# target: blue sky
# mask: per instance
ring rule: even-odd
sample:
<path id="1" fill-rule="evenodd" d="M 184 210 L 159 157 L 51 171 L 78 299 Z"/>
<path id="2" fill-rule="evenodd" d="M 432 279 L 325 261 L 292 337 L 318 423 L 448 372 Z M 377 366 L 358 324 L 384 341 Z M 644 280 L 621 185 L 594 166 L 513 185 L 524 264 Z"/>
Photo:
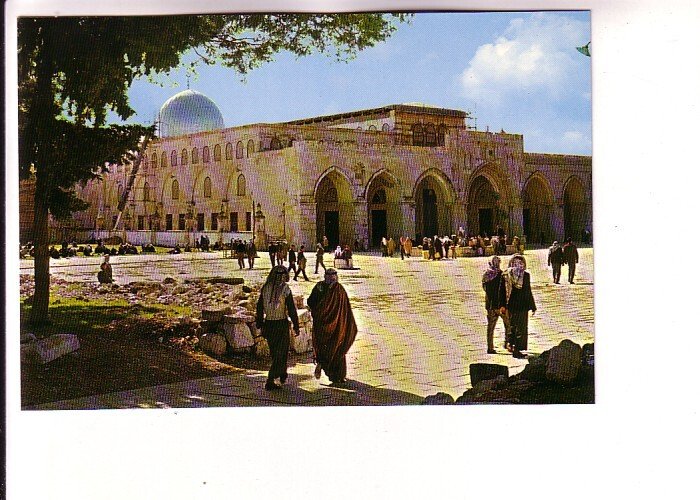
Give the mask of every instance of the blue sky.
<path id="1" fill-rule="evenodd" d="M 243 79 L 231 69 L 199 65 L 196 76 L 190 77 L 190 87 L 211 97 L 221 110 L 227 127 L 260 122 L 277 122 L 398 103 L 417 102 L 473 112 L 478 130 L 504 131 L 523 134 L 526 151 L 581 154 L 591 154 L 591 59 L 578 53 L 575 48 L 590 41 L 590 12 L 513 12 L 507 13 L 423 13 L 415 15 L 410 24 L 402 24 L 388 41 L 363 51 L 349 63 L 338 62 L 332 57 L 318 54 L 298 59 L 287 53 L 279 53 L 274 61 L 252 71 Z M 137 113 L 129 122 L 151 123 L 162 103 L 174 94 L 187 88 L 187 71 L 179 67 L 154 83 L 145 79 L 134 82 L 130 91 L 130 103 Z"/>

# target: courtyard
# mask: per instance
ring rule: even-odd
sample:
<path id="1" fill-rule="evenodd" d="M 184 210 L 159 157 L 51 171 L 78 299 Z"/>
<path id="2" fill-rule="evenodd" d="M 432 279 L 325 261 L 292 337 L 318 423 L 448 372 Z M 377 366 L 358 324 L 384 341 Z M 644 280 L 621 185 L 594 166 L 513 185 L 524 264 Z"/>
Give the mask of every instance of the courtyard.
<path id="1" fill-rule="evenodd" d="M 416 404 L 429 395 L 444 391 L 456 398 L 470 387 L 469 364 L 480 362 L 508 365 L 511 375 L 523 370 L 528 361 L 513 358 L 503 347 L 503 328 L 500 322 L 496 328 L 497 354 L 486 354 L 484 296 L 481 287 L 481 276 L 487 264 L 487 258 L 460 258 L 455 260 L 429 261 L 413 257 L 402 261 L 399 257 L 383 258 L 375 254 L 354 255 L 355 270 L 340 270 L 340 281 L 348 291 L 358 327 L 358 336 L 348 355 L 348 373 L 351 383 L 344 389 L 331 387 L 326 377 L 314 380 L 311 354 L 290 359 L 290 381 L 285 389 L 272 395 L 261 390 L 266 372 L 261 369 L 246 369 L 234 374 L 152 388 L 44 404 L 41 408 L 76 408 L 182 406 Z M 530 320 L 529 353 L 538 354 L 568 338 L 581 345 L 594 340 L 593 287 L 593 248 L 581 248 L 575 285 L 564 284 L 567 268 L 563 267 L 564 278 L 559 286 L 552 283 L 546 249 L 528 250 L 526 254 L 538 311 Z M 235 259 L 224 259 L 221 252 L 197 253 L 175 255 L 160 254 L 112 257 L 115 279 L 121 285 L 136 281 L 160 281 L 169 276 L 180 280 L 211 277 L 243 277 L 248 284 L 262 283 L 270 268 L 269 257 L 261 251 L 254 270 L 239 270 Z M 76 257 L 51 261 L 51 275 L 75 282 L 94 282 L 100 259 Z M 308 281 L 289 281 L 294 294 L 308 297 L 314 284 L 322 277 L 313 273 L 314 256 L 309 254 Z M 21 274 L 33 273 L 32 261 L 21 261 Z M 330 266 L 331 258 L 327 253 L 325 263 Z"/>

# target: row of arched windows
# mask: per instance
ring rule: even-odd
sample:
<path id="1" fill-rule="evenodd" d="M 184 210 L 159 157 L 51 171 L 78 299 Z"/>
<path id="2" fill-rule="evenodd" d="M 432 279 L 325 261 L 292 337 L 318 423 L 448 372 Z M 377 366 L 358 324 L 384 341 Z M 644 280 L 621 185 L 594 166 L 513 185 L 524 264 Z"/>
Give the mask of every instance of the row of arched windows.
<path id="1" fill-rule="evenodd" d="M 382 126 L 382 131 L 384 132 L 388 132 L 390 131 L 390 127 L 388 123 L 384 123 Z M 374 125 L 369 125 L 367 129 L 368 131 L 373 132 L 377 132 L 378 130 L 376 126 Z M 358 125 L 357 130 L 362 132 L 363 128 L 363 127 Z"/>
<path id="2" fill-rule="evenodd" d="M 236 194 L 238 196 L 246 196 L 246 181 L 244 175 L 240 174 L 237 179 Z M 212 182 L 210 177 L 205 177 L 203 184 L 203 198 L 212 198 Z M 178 180 L 174 179 L 171 186 L 171 198 L 177 201 L 180 197 L 180 188 Z M 147 181 L 143 188 L 143 201 L 151 201 L 151 190 Z M 117 189 L 121 190 L 121 184 Z"/>
<path id="3" fill-rule="evenodd" d="M 445 125 L 441 124 L 436 129 L 435 125 L 430 123 L 426 124 L 416 124 L 412 126 L 413 142 L 413 146 L 444 146 L 445 142 L 446 129 Z"/>
<path id="4" fill-rule="evenodd" d="M 183 149 L 179 154 L 174 149 L 170 154 L 170 166 L 187 165 L 191 159 L 191 164 L 198 164 L 200 161 L 199 149 L 195 147 L 190 153 L 188 149 Z M 155 168 L 159 166 L 158 158 L 158 154 L 154 152 L 149 159 L 147 155 L 143 158 L 144 168 Z M 240 159 L 244 158 L 244 146 L 243 141 L 237 141 L 235 148 L 235 158 Z M 234 160 L 234 147 L 232 143 L 227 143 L 224 152 L 226 160 Z M 203 163 L 209 163 L 211 160 L 210 150 L 209 146 L 203 146 L 201 158 Z M 245 156 L 250 157 L 255 151 L 255 146 L 254 141 L 250 138 L 245 147 Z M 222 159 L 221 145 L 218 144 L 213 147 L 213 161 L 218 162 Z M 160 156 L 160 167 L 168 167 L 168 157 L 167 152 L 163 151 Z"/>

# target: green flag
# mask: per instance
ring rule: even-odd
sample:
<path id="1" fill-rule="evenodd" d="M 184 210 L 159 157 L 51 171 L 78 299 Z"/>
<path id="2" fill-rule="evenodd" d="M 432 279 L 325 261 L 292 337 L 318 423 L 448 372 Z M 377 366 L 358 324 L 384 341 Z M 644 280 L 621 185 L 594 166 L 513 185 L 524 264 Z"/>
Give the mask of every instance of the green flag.
<path id="1" fill-rule="evenodd" d="M 578 51 L 584 55 L 590 57 L 591 57 L 590 51 L 589 47 L 591 42 L 590 42 L 585 45 L 581 47 L 576 47 L 577 51 Z"/>

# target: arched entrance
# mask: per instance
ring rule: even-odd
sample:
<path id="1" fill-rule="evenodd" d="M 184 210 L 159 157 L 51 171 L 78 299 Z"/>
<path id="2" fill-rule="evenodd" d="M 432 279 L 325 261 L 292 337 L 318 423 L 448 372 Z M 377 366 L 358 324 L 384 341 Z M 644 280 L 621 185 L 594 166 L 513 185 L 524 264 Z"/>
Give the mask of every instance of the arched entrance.
<path id="1" fill-rule="evenodd" d="M 552 215 L 554 204 L 554 198 L 550 187 L 547 181 L 538 175 L 530 177 L 524 187 L 522 196 L 523 204 L 523 231 L 528 241 L 535 242 L 548 242 L 554 239 L 555 235 L 552 225 Z"/>
<path id="2" fill-rule="evenodd" d="M 316 191 L 316 237 L 319 242 L 323 240 L 324 234 L 328 239 L 329 245 L 333 247 L 347 244 L 352 247 L 354 239 L 354 228 L 352 222 L 352 213 L 353 209 L 352 194 L 348 181 L 336 171 L 331 171 L 318 185 Z"/>
<path id="3" fill-rule="evenodd" d="M 485 175 L 479 175 L 472 183 L 469 190 L 468 221 L 468 231 L 489 236 L 495 234 L 496 228 L 500 221 L 498 210 L 498 202 L 499 196 L 493 185 Z"/>
<path id="4" fill-rule="evenodd" d="M 368 205 L 369 241 L 371 247 L 378 247 L 383 237 L 387 238 L 392 237 L 396 239 L 400 237 L 402 231 L 401 216 L 401 212 L 399 204 L 399 191 L 396 183 L 392 180 L 388 174 L 382 173 L 371 180 L 368 186 L 366 198 Z"/>
<path id="5" fill-rule="evenodd" d="M 416 216 L 416 237 L 419 240 L 426 236 L 431 238 L 435 235 L 440 235 L 451 234 L 452 226 L 450 207 L 453 199 L 447 189 L 450 186 L 445 186 L 445 181 L 439 179 L 436 174 L 431 173 L 422 178 L 417 184 L 414 193 Z"/>
<path id="6" fill-rule="evenodd" d="M 563 199 L 564 205 L 564 228 L 565 238 L 571 237 L 575 240 L 580 239 L 582 232 L 586 227 L 588 216 L 588 204 L 586 200 L 585 190 L 581 181 L 576 177 L 571 177 L 565 186 Z"/>

